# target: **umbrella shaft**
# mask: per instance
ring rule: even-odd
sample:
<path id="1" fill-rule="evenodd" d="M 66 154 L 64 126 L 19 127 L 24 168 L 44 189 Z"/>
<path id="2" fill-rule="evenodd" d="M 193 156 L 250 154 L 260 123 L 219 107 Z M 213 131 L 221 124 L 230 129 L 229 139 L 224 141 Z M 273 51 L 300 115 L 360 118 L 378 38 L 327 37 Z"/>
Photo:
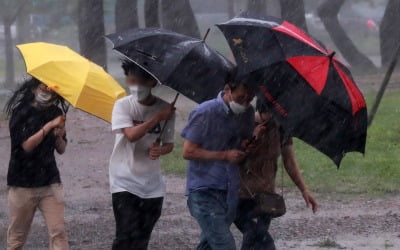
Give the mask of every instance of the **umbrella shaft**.
<path id="1" fill-rule="evenodd" d="M 156 140 L 157 141 L 155 142 L 160 144 L 161 142 L 161 138 L 165 130 L 167 124 L 169 120 L 166 120 L 163 125 L 162 129 L 159 136 Z M 179 96 L 179 93 L 177 93 L 177 96 L 176 94 L 174 101 L 170 104 L 173 106 L 175 106 L 175 104 Z"/>

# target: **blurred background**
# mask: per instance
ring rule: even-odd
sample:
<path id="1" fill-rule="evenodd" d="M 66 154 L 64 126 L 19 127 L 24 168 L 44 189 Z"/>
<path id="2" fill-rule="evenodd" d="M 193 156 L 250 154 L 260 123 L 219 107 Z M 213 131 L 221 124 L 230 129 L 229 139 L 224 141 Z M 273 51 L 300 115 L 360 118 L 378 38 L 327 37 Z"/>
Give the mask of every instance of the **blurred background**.
<path id="1" fill-rule="evenodd" d="M 0 250 L 4 244 L 6 232 L 6 175 L 9 153 L 9 137 L 7 121 L 3 111 L 4 104 L 11 92 L 26 76 L 25 66 L 21 56 L 15 45 L 23 43 L 42 41 L 66 45 L 102 66 L 123 85 L 123 73 L 120 66 L 120 58 L 112 49 L 111 43 L 104 39 L 104 35 L 137 27 L 161 27 L 200 38 L 211 28 L 206 43 L 233 61 L 233 57 L 221 32 L 216 28 L 215 24 L 224 22 L 244 11 L 281 17 L 306 30 L 337 53 L 342 60 L 348 64 L 357 84 L 365 96 L 369 109 L 375 99 L 376 93 L 400 43 L 400 0 L 0 0 L 0 160 L 0 220 Z M 291 192 L 287 196 L 291 214 L 273 224 L 272 231 L 280 249 L 318 249 L 331 246 L 341 249 L 400 249 L 399 227 L 400 223 L 399 205 L 400 173 L 398 166 L 400 161 L 400 90 L 400 76 L 396 67 L 374 122 L 369 128 L 365 155 L 352 153 L 345 157 L 338 172 L 331 160 L 302 141 L 295 139 L 295 148 L 300 167 L 308 185 L 321 201 L 321 213 L 313 218 L 305 209 L 300 195 L 293 192 L 293 185 L 285 175 L 284 185 Z M 66 217 L 73 249 L 110 249 L 113 231 L 112 211 L 108 189 L 108 162 L 114 139 L 108 124 L 77 110 L 71 109 L 68 116 L 69 149 L 58 160 L 66 189 L 67 208 Z M 193 249 L 197 239 L 197 233 L 188 214 L 183 194 L 186 168 L 186 161 L 181 158 L 182 141 L 179 135 L 190 112 L 196 104 L 181 96 L 177 102 L 176 146 L 173 152 L 162 159 L 162 169 L 167 176 L 168 192 L 164 213 L 154 234 L 150 249 Z M 47 245 L 43 219 L 33 226 L 28 249 L 46 249 Z M 154 93 L 171 102 L 175 93 L 166 88 L 158 88 Z M 237 240 L 241 237 L 236 233 Z"/>
<path id="2" fill-rule="evenodd" d="M 353 73 L 369 71 L 373 73 L 380 69 L 389 60 L 381 48 L 392 53 L 395 47 L 390 40 L 399 38 L 400 31 L 394 28 L 400 23 L 399 16 L 391 13 L 398 13 L 399 1 L 379 0 L 369 0 L 327 1 L 327 6 L 322 6 L 323 0 L 222 0 L 215 1 L 208 0 L 98 0 L 0 0 L 1 7 L 0 14 L 0 88 L 11 89 L 24 75 L 24 65 L 18 52 L 15 48 L 16 44 L 38 41 L 44 41 L 67 45 L 108 69 L 112 75 L 118 76 L 118 57 L 110 48 L 110 44 L 104 40 L 103 35 L 135 27 L 162 27 L 201 38 L 209 27 L 211 32 L 207 39 L 208 44 L 233 60 L 228 47 L 220 31 L 214 25 L 223 22 L 245 10 L 284 18 L 307 30 L 338 53 L 347 56 L 341 57 L 353 67 Z M 338 23 L 329 22 L 328 18 L 338 19 Z"/>

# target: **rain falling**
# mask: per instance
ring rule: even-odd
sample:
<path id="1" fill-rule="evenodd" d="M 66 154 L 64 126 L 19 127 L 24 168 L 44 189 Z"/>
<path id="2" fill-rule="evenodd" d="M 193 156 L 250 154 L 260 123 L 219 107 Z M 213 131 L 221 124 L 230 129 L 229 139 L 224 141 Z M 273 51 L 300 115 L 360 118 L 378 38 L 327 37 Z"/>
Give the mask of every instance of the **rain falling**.
<path id="1" fill-rule="evenodd" d="M 0 0 L 0 169 L 0 249 L 106 250 L 153 249 L 157 250 L 218 249 L 400 249 L 400 146 L 400 79 L 398 58 L 400 54 L 400 0 L 34 0 Z"/>

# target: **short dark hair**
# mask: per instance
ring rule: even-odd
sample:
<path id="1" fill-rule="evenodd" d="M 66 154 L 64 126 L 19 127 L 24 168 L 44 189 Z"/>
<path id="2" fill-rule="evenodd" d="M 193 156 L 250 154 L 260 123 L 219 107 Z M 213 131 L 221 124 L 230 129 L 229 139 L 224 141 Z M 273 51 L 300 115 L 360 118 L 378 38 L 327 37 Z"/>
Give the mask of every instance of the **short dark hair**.
<path id="1" fill-rule="evenodd" d="M 232 81 L 234 82 L 229 82 L 228 84 L 229 88 L 233 91 L 239 87 L 243 86 L 244 88 L 248 88 L 248 85 L 246 83 L 237 81 Z"/>
<path id="2" fill-rule="evenodd" d="M 232 75 L 229 81 L 227 81 L 227 83 L 229 87 L 232 91 L 241 86 L 246 87 L 244 88 L 249 88 L 248 84 L 246 83 L 245 79 L 241 78 L 239 78 L 235 75 Z"/>
<path id="3" fill-rule="evenodd" d="M 247 83 L 248 82 L 245 77 L 242 77 L 238 75 L 238 72 L 237 67 L 236 67 L 231 70 L 230 70 L 225 79 L 225 83 L 228 85 L 231 90 L 234 90 L 239 87 L 242 86 L 246 88 L 250 88 L 249 87 Z"/>
<path id="4" fill-rule="evenodd" d="M 149 81 L 157 81 L 154 77 L 138 65 L 135 63 L 127 59 L 123 59 L 122 61 L 122 65 L 121 65 L 125 75 L 126 77 L 129 73 L 135 75 L 139 80 L 144 82 Z"/>

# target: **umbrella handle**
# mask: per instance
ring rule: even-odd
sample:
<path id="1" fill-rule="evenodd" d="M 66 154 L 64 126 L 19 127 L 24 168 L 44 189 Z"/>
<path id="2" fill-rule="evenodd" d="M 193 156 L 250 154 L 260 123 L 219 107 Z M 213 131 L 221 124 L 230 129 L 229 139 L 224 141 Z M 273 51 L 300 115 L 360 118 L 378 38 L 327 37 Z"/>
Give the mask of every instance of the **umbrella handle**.
<path id="1" fill-rule="evenodd" d="M 70 106 L 69 102 L 67 105 L 63 104 L 61 104 L 61 107 L 64 114 L 66 116 L 67 113 L 70 107 Z"/>
<path id="2" fill-rule="evenodd" d="M 203 43 L 205 41 L 210 31 L 210 28 L 208 28 L 202 40 L 203 40 Z"/>
<path id="3" fill-rule="evenodd" d="M 156 140 L 155 144 L 156 142 L 159 146 L 161 143 L 161 138 L 165 130 L 167 124 L 169 120 L 166 120 L 165 123 L 164 123 L 161 131 L 160 134 Z M 174 101 L 170 104 L 173 106 L 175 106 L 175 104 L 179 96 L 179 93 L 177 93 L 177 96 L 176 94 Z"/>

